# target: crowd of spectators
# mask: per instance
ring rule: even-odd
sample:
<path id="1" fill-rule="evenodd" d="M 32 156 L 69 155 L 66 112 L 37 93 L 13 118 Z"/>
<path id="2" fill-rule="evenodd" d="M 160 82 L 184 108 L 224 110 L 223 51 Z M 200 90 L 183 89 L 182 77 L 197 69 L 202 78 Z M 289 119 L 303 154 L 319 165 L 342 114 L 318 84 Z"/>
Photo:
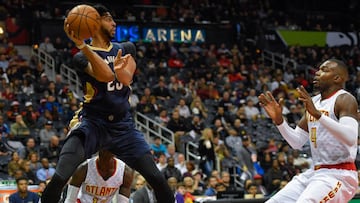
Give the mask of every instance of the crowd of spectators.
<path id="1" fill-rule="evenodd" d="M 192 199 L 197 195 L 214 195 L 218 192 L 240 190 L 258 197 L 266 197 L 278 191 L 295 175 L 311 167 L 311 158 L 306 156 L 308 147 L 301 151 L 290 149 L 258 104 L 257 94 L 264 91 L 272 91 L 276 97 L 285 99 L 283 113 L 290 125 L 295 126 L 305 111 L 302 104 L 298 102 L 296 89 L 300 84 L 312 92 L 312 71 L 308 76 L 305 69 L 281 69 L 272 67 L 264 62 L 260 54 L 247 46 L 219 44 L 209 44 L 161 42 L 145 43 L 139 40 L 136 44 L 137 50 L 137 71 L 134 79 L 131 103 L 133 110 L 144 114 L 173 131 L 175 135 L 174 143 L 164 144 L 157 136 L 149 141 L 159 168 L 180 197 Z M 0 178 L 14 180 L 25 175 L 31 184 L 45 183 L 53 173 L 61 147 L 68 130 L 67 126 L 73 114 L 79 107 L 81 99 L 76 97 L 62 80 L 61 75 L 57 75 L 53 80 L 49 79 L 44 71 L 45 67 L 35 56 L 27 60 L 19 54 L 15 46 L 4 38 L 0 44 L 0 69 L 1 73 L 0 92 L 0 128 L 1 132 L 0 159 Z M 311 47 L 305 48 L 293 46 L 287 49 L 285 55 L 299 64 L 314 67 L 327 58 L 335 57 L 343 60 L 351 69 L 351 77 L 346 88 L 360 101 L 360 80 L 359 65 L 360 53 L 358 47 L 335 47 L 331 48 Z M 39 48 L 53 55 L 57 62 L 71 64 L 70 59 L 78 50 L 70 43 L 61 39 L 45 38 Z M 265 12 L 235 13 L 253 19 L 269 18 L 266 1 L 259 1 L 264 3 L 261 8 L 255 6 L 253 10 Z M 198 11 L 186 11 L 185 4 L 176 2 L 178 6 L 166 5 L 169 9 L 177 8 L 176 19 L 180 20 L 179 16 L 187 15 L 192 18 L 203 12 L 204 6 Z M 197 143 L 199 160 L 185 160 L 187 142 Z M 134 190 L 147 185 L 141 176 L 136 176 L 134 183 Z M 54 14 L 47 14 L 45 9 L 40 15 L 51 18 Z M 230 7 L 220 6 L 215 1 L 214 6 L 221 10 Z M 234 178 L 240 178 L 241 185 L 235 185 Z M 218 16 L 225 19 L 234 13 L 229 10 L 228 15 Z M 204 1 L 195 1 L 200 5 Z M 202 16 L 203 20 L 212 20 Z"/>

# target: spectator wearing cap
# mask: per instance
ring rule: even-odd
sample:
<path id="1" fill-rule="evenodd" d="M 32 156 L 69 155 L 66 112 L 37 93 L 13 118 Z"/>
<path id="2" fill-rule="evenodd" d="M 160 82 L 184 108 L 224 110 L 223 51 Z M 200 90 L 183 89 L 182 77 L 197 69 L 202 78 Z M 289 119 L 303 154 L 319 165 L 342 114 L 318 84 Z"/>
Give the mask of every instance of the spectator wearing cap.
<path id="1" fill-rule="evenodd" d="M 28 127 L 32 129 L 36 127 L 36 124 L 39 117 L 39 113 L 37 112 L 33 109 L 33 105 L 31 101 L 27 101 L 26 103 L 25 101 L 25 108 L 21 113 L 24 119 L 25 124 L 26 123 Z"/>
<path id="2" fill-rule="evenodd" d="M 46 108 L 46 104 L 47 100 L 45 98 L 41 98 L 43 99 L 40 99 L 40 104 L 37 111 L 38 111 L 39 115 L 43 115 L 45 112 Z"/>
<path id="3" fill-rule="evenodd" d="M 243 136 L 242 137 L 242 144 L 241 146 L 236 148 L 236 159 L 238 163 L 241 168 L 242 172 L 244 173 L 251 178 L 255 175 L 256 172 L 254 166 L 252 158 L 252 154 L 256 153 L 256 150 L 250 146 L 251 143 L 250 136 L 246 135 L 245 135 Z"/>
<path id="4" fill-rule="evenodd" d="M 34 89 L 35 93 L 40 94 L 44 94 L 44 93 L 47 89 L 48 88 L 49 80 L 46 74 L 46 73 L 42 72 L 40 76 L 40 80 L 36 83 Z"/>
<path id="5" fill-rule="evenodd" d="M 10 129 L 11 139 L 19 141 L 21 141 L 24 146 L 25 144 L 26 139 L 30 136 L 30 130 L 28 126 L 25 123 L 23 119 L 22 114 L 21 116 L 20 114 L 16 116 L 15 123 L 12 123 L 10 127 Z"/>
<path id="6" fill-rule="evenodd" d="M 49 144 L 52 136 L 56 136 L 55 130 L 53 128 L 53 122 L 50 120 L 48 120 L 45 124 L 43 128 L 41 129 L 39 133 L 40 139 L 40 144 L 45 147 L 47 147 Z"/>
<path id="7" fill-rule="evenodd" d="M 20 107 L 19 109 L 20 103 L 17 101 L 12 101 L 10 105 L 10 109 L 6 112 L 6 114 L 8 121 L 13 122 L 15 122 L 16 118 L 16 116 L 20 114 Z"/>

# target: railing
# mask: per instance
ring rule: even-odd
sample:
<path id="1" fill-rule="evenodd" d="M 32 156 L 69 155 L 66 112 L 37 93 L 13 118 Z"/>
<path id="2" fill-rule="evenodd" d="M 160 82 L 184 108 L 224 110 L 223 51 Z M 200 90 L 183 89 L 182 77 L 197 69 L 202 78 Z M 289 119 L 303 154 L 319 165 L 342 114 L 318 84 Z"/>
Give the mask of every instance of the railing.
<path id="1" fill-rule="evenodd" d="M 275 53 L 267 50 L 263 50 L 262 54 L 262 58 L 265 64 L 266 64 L 270 63 L 272 68 L 277 68 L 281 67 L 283 71 L 284 70 L 288 67 L 292 68 L 295 70 L 297 67 L 297 63 L 295 60 L 287 58 L 282 54 Z"/>
<path id="2" fill-rule="evenodd" d="M 268 64 L 269 65 L 273 68 L 280 68 L 283 70 L 290 68 L 297 71 L 304 71 L 306 80 L 310 78 L 308 77 L 313 74 L 317 71 L 316 69 L 308 65 L 300 65 L 293 59 L 288 58 L 283 54 L 275 53 L 268 50 L 263 50 L 262 54 L 262 58 L 264 62 L 264 64 Z"/>
<path id="3" fill-rule="evenodd" d="M 46 74 L 49 79 L 50 80 L 54 80 L 56 75 L 56 63 L 54 58 L 48 53 L 41 49 L 32 49 L 32 55 L 33 55 L 37 56 L 40 62 L 44 65 L 45 65 L 44 69 Z"/>
<path id="4" fill-rule="evenodd" d="M 63 63 L 60 67 L 60 73 L 64 82 L 68 83 L 70 85 L 70 89 L 79 97 L 81 98 L 83 95 L 83 93 L 81 87 L 82 85 L 75 70 L 74 70 L 70 68 L 64 64 Z"/>
<path id="5" fill-rule="evenodd" d="M 145 137 L 148 142 L 155 136 L 160 137 L 162 141 L 166 144 L 173 144 L 174 142 L 174 133 L 170 130 L 159 123 L 155 121 L 149 117 L 139 112 L 136 112 L 134 117 L 137 128 L 143 132 Z"/>

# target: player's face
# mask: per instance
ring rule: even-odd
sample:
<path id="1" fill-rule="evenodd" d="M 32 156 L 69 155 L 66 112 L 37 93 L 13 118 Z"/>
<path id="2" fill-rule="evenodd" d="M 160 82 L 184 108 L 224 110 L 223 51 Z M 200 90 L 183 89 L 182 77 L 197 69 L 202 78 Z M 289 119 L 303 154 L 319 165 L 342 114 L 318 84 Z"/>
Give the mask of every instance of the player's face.
<path id="1" fill-rule="evenodd" d="M 112 17 L 110 13 L 107 12 L 105 15 L 101 16 L 101 24 L 102 22 L 101 31 L 110 39 L 112 39 L 113 38 L 115 34 L 116 24 Z"/>
<path id="2" fill-rule="evenodd" d="M 325 61 L 324 63 L 320 65 L 319 69 L 316 73 L 313 82 L 314 88 L 318 89 L 320 92 L 327 89 L 328 87 L 332 85 L 334 78 L 337 74 L 336 70 L 337 66 L 337 63 L 335 62 L 329 61 Z"/>
<path id="3" fill-rule="evenodd" d="M 20 180 L 18 183 L 18 190 L 21 192 L 26 192 L 27 191 L 28 183 L 26 180 Z"/>

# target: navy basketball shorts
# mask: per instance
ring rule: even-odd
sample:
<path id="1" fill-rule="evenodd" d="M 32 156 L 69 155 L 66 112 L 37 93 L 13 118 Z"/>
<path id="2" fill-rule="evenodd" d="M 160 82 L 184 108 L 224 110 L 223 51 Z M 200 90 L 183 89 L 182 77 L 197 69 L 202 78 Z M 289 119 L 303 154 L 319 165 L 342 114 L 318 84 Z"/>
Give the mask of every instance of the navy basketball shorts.
<path id="1" fill-rule="evenodd" d="M 128 166 L 132 167 L 135 160 L 140 157 L 147 153 L 150 153 L 150 146 L 145 140 L 144 135 L 140 131 L 135 128 L 135 124 L 132 120 L 128 121 L 110 122 L 102 119 L 82 117 L 80 122 L 76 123 L 72 128 L 69 134 L 70 137 L 75 134 L 79 134 L 79 130 L 84 136 L 84 146 L 85 154 L 86 158 L 89 158 L 100 149 L 106 149 L 112 152 L 118 158 L 125 162 Z"/>

